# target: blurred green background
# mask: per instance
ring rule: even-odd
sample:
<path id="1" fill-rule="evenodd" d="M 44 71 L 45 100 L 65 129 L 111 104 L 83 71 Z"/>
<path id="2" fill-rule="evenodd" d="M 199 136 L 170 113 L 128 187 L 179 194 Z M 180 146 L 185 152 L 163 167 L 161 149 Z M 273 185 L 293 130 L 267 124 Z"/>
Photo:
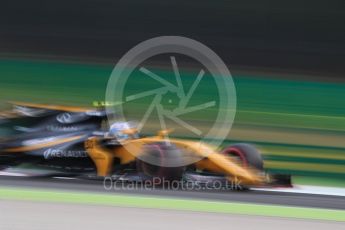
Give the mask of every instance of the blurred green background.
<path id="1" fill-rule="evenodd" d="M 345 83 L 310 80 L 301 76 L 287 77 L 260 74 L 233 74 L 237 92 L 237 111 L 233 128 L 224 145 L 236 142 L 249 142 L 257 145 L 264 155 L 265 165 L 269 171 L 281 173 L 291 173 L 297 182 L 302 183 L 345 186 Z M 104 101 L 107 82 L 114 65 L 49 61 L 41 61 L 13 59 L 1 59 L 0 64 L 0 92 L 1 106 L 5 106 L 5 101 L 20 101 L 53 104 L 63 104 L 83 106 L 91 106 L 93 101 Z M 144 89 L 146 85 L 139 81 L 130 87 Z M 165 69 L 154 69 L 153 72 L 164 73 Z M 206 115 L 202 118 L 207 121 L 208 117 Z"/>

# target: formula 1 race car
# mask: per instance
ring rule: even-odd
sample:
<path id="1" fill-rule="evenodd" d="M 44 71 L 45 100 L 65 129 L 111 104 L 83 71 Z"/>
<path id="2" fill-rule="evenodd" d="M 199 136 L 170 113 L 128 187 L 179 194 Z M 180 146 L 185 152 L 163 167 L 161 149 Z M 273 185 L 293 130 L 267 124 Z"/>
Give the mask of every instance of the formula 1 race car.
<path id="1" fill-rule="evenodd" d="M 47 176 L 70 176 L 86 178 L 99 178 L 110 177 L 125 181 L 141 181 L 159 178 L 169 181 L 175 180 L 203 184 L 211 183 L 216 180 L 226 184 L 227 182 L 240 181 L 243 186 L 291 186 L 290 175 L 270 175 L 265 172 L 262 157 L 256 148 L 248 144 L 237 144 L 227 147 L 220 151 L 209 145 L 189 140 L 170 138 L 168 143 L 165 138 L 169 130 L 159 131 L 158 136 L 141 137 L 136 129 L 123 122 L 115 123 L 108 128 L 108 122 L 105 108 L 96 108 L 92 109 L 73 107 L 44 105 L 25 103 L 15 103 L 12 110 L 0 113 L 0 126 L 13 133 L 0 139 L 0 171 L 7 172 L 23 165 L 30 165 L 29 169 L 35 168 L 46 169 L 42 172 Z M 174 160 L 174 164 L 163 164 Z M 196 158 L 192 162 L 185 159 Z M 28 175 L 36 175 L 34 172 Z"/>

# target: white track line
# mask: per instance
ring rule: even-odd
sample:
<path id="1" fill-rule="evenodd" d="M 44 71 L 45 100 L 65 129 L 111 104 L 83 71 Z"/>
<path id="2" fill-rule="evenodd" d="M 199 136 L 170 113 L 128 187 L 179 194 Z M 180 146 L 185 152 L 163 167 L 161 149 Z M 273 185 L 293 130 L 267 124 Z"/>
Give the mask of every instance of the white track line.
<path id="1" fill-rule="evenodd" d="M 68 177 L 61 177 L 55 176 L 57 177 L 52 177 L 56 179 L 67 180 L 75 180 L 78 178 Z"/>
<path id="2" fill-rule="evenodd" d="M 7 176 L 22 177 L 28 177 L 29 175 L 21 173 L 17 173 L 11 172 L 0 171 L 0 176 Z"/>
<path id="3" fill-rule="evenodd" d="M 292 188 L 253 188 L 250 190 L 259 191 L 264 191 L 279 192 L 290 193 L 309 194 L 320 195 L 339 196 L 344 196 L 345 198 L 345 188 L 331 187 L 312 186 L 308 185 L 294 185 L 294 187 Z"/>

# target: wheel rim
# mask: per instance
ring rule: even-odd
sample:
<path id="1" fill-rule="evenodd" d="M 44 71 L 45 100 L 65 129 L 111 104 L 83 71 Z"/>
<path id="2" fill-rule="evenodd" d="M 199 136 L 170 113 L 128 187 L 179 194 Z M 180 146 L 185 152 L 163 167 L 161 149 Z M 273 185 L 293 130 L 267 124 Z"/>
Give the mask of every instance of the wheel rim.
<path id="1" fill-rule="evenodd" d="M 221 152 L 224 154 L 231 157 L 235 157 L 234 156 L 238 158 L 242 166 L 246 167 L 248 166 L 248 162 L 243 152 L 237 148 L 233 147 L 230 147 L 225 149 Z"/>

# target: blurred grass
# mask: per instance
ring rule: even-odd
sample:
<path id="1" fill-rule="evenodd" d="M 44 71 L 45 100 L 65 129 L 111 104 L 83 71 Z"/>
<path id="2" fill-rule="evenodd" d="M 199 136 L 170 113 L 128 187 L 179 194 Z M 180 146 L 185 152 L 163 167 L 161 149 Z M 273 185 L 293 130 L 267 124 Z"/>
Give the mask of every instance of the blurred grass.
<path id="1" fill-rule="evenodd" d="M 288 206 L 256 204 L 233 202 L 206 201 L 195 199 L 158 198 L 156 197 L 140 197 L 132 195 L 106 194 L 92 194 L 80 192 L 62 191 L 30 189 L 22 188 L 0 187 L 0 199 L 5 200 L 35 201 L 44 202 L 72 203 L 76 204 L 101 205 L 138 208 L 149 208 L 171 210 L 206 212 L 229 214 L 251 215 L 264 216 L 318 220 L 339 221 L 345 222 L 345 211 L 332 209 L 309 208 Z"/>
<path id="2" fill-rule="evenodd" d="M 261 75 L 251 76 L 242 74 L 233 76 L 237 92 L 237 111 L 234 126 L 224 145 L 234 142 L 250 142 L 256 144 L 263 152 L 268 169 L 277 172 L 287 172 L 296 175 L 329 178 L 337 178 L 344 181 L 345 175 L 345 99 L 345 84 L 338 83 L 285 79 L 281 77 L 269 77 Z M 10 101 L 25 101 L 43 103 L 91 106 L 93 101 L 104 101 L 107 82 L 112 70 L 113 66 L 103 65 L 24 60 L 0 60 L 0 98 L 1 102 Z M 205 129 L 212 124 L 215 108 L 210 108 L 200 113 L 187 114 L 185 118 L 199 122 L 201 128 Z M 213 91 L 206 86 L 213 84 L 211 78 L 205 76 L 201 96 L 195 101 L 202 103 L 216 97 Z M 152 89 L 152 84 L 146 81 L 134 80 L 127 91 L 132 94 L 136 92 Z M 127 110 L 132 119 L 140 119 L 143 114 L 136 111 L 143 111 L 143 101 L 129 103 Z M 192 73 L 187 71 L 181 74 L 187 85 L 192 83 Z M 166 70 L 158 69 L 150 70 L 163 76 L 170 76 Z M 156 122 L 152 121 L 152 130 L 157 130 Z"/>

